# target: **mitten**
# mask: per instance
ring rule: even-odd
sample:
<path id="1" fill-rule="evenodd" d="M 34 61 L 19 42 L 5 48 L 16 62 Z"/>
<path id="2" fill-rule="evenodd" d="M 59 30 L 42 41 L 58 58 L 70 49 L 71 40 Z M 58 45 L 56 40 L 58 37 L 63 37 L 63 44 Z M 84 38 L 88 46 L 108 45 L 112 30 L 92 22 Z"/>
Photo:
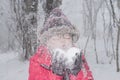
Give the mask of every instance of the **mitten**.
<path id="1" fill-rule="evenodd" d="M 53 73 L 58 75 L 63 76 L 64 75 L 65 67 L 65 62 L 66 60 L 63 56 L 58 50 L 57 52 L 55 52 L 52 56 L 52 62 L 51 69 Z"/>
<path id="2" fill-rule="evenodd" d="M 80 71 L 82 67 L 82 52 L 78 53 L 76 53 L 76 57 L 74 61 L 73 66 L 70 70 L 70 73 L 74 75 L 77 75 Z"/>

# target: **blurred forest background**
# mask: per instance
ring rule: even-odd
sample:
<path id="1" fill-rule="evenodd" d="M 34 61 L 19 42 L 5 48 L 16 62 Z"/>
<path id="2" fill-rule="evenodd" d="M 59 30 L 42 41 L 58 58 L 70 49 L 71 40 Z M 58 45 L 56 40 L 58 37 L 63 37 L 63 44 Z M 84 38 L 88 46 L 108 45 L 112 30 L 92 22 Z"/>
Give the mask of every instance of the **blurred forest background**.
<path id="1" fill-rule="evenodd" d="M 116 70 L 118 73 L 120 70 L 120 65 L 119 67 L 120 62 L 119 57 L 120 59 L 120 50 L 119 52 L 120 46 L 119 48 L 120 40 L 120 0 L 82 0 L 78 1 L 81 3 L 76 2 L 77 0 L 71 1 L 73 0 L 68 0 L 63 5 L 63 1 L 66 1 L 64 0 L 1 0 L 0 3 L 0 53 L 2 54 L 9 51 L 14 51 L 19 53 L 23 60 L 27 60 L 28 59 L 34 54 L 36 50 L 39 45 L 39 38 L 38 33 L 43 24 L 45 20 L 48 16 L 51 10 L 57 7 L 60 7 L 66 15 L 71 21 L 74 24 L 80 29 L 80 35 L 81 35 L 80 39 L 78 43 L 81 48 L 84 49 L 86 55 L 89 53 L 93 53 L 91 54 L 95 56 L 94 61 L 98 64 L 102 64 L 115 62 Z M 75 6 L 77 4 L 73 3 L 69 3 L 72 1 L 77 3 L 78 6 Z M 90 44 L 93 47 L 89 47 Z M 84 42 L 84 43 L 81 42 L 85 41 Z M 104 54 L 104 59 L 103 57 Z"/>

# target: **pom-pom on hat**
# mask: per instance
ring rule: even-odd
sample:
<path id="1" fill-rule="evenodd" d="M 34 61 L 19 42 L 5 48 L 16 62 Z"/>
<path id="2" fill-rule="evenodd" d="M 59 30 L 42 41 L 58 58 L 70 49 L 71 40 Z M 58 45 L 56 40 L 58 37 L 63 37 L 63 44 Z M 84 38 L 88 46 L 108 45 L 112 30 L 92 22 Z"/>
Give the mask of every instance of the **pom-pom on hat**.
<path id="1" fill-rule="evenodd" d="M 47 40 L 51 37 L 55 35 L 62 34 L 62 35 L 67 34 L 71 34 L 72 38 L 74 43 L 77 42 L 78 38 L 79 40 L 79 32 L 77 28 L 73 25 L 71 23 L 65 15 L 63 14 L 61 9 L 57 8 L 53 9 L 50 13 L 49 16 L 44 23 L 43 27 L 39 33 L 39 37 L 41 37 L 39 39 L 41 44 L 45 44 Z"/>

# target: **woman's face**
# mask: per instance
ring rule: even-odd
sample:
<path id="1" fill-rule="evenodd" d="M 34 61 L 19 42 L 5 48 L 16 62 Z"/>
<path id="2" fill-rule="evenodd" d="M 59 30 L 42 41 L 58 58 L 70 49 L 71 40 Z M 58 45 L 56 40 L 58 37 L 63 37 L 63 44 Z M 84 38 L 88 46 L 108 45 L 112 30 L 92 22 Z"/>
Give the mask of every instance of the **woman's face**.
<path id="1" fill-rule="evenodd" d="M 47 42 L 47 46 L 52 49 L 59 48 L 65 50 L 70 49 L 68 48 L 72 47 L 72 36 L 71 38 L 70 34 L 66 34 L 62 35 L 57 35 L 50 38 Z"/>

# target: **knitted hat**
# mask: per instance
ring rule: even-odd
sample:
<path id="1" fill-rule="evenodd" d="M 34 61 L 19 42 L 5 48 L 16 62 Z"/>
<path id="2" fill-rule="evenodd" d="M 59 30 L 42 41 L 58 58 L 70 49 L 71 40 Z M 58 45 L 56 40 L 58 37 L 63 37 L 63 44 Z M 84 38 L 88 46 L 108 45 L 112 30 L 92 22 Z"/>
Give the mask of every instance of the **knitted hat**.
<path id="1" fill-rule="evenodd" d="M 77 28 L 76 30 L 76 27 L 71 24 L 71 23 L 67 18 L 62 12 L 61 9 L 57 8 L 54 9 L 50 12 L 49 16 L 46 20 L 43 26 L 43 27 L 40 32 L 39 37 L 40 37 L 39 40 L 40 38 L 40 43 L 45 44 L 46 41 L 51 37 L 58 34 L 66 34 L 67 33 L 72 35 L 73 42 L 75 43 L 79 38 L 79 32 Z"/>

